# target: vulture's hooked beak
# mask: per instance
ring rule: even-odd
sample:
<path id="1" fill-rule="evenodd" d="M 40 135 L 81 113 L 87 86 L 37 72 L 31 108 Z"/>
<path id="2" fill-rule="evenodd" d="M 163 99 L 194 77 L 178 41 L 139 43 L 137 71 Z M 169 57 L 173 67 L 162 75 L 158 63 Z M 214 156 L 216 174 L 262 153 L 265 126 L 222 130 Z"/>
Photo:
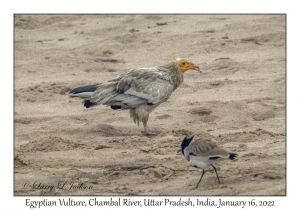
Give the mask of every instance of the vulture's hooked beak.
<path id="1" fill-rule="evenodd" d="M 200 69 L 200 67 L 196 65 L 195 64 L 192 68 L 192 69 L 197 71 L 200 72 L 201 72 Z"/>

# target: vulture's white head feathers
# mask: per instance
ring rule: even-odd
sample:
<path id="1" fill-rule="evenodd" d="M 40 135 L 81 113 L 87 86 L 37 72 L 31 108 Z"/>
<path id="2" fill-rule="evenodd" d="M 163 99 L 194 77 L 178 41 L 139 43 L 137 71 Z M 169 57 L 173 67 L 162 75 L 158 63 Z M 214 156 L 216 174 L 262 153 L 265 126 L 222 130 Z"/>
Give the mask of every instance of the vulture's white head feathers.
<path id="1" fill-rule="evenodd" d="M 198 66 L 191 62 L 185 59 L 184 59 L 177 57 L 174 62 L 178 65 L 179 65 L 180 70 L 184 73 L 186 71 L 191 70 L 195 70 L 200 72 L 200 70 L 199 66 Z"/>

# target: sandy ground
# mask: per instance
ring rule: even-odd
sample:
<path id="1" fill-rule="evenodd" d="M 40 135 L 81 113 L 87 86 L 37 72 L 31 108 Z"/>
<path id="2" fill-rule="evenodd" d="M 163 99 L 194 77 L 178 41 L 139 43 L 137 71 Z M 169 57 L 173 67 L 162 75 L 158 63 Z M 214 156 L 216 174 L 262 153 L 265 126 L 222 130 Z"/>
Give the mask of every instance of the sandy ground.
<path id="1" fill-rule="evenodd" d="M 286 23 L 284 15 L 15 15 L 14 40 L 15 65 L 14 82 L 14 195 L 195 195 L 286 195 L 286 53 Z M 184 82 L 167 101 L 159 106 L 150 114 L 149 125 L 151 129 L 161 131 L 160 135 L 153 137 L 141 136 L 142 126 L 138 127 L 129 117 L 129 111 L 114 111 L 102 105 L 85 110 L 80 99 L 68 98 L 68 92 L 78 86 L 100 83 L 133 68 L 163 65 L 178 56 L 189 60 L 199 65 L 203 73 L 192 71 L 186 72 Z M 190 166 L 181 153 L 177 152 L 185 135 L 195 133 L 195 138 L 206 137 L 214 140 L 221 146 L 239 155 L 237 161 L 225 161 L 216 163 L 221 183 L 219 186 L 212 168 L 206 169 L 206 173 L 198 189 L 194 189 L 200 177 L 202 171 Z"/>

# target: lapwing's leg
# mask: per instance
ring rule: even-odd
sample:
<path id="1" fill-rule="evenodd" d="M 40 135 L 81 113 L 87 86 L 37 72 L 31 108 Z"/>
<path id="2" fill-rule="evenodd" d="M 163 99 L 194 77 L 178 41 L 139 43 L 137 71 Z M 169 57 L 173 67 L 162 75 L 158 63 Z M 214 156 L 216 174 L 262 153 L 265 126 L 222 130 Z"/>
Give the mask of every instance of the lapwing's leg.
<path id="1" fill-rule="evenodd" d="M 221 184 L 219 179 L 217 171 L 214 165 L 211 164 L 211 165 L 214 169 L 218 180 L 219 182 L 219 184 Z"/>
<path id="2" fill-rule="evenodd" d="M 205 171 L 204 173 L 204 168 L 202 174 L 202 175 L 196 187 L 197 189 L 199 184 L 200 184 L 201 180 L 204 175 Z"/>

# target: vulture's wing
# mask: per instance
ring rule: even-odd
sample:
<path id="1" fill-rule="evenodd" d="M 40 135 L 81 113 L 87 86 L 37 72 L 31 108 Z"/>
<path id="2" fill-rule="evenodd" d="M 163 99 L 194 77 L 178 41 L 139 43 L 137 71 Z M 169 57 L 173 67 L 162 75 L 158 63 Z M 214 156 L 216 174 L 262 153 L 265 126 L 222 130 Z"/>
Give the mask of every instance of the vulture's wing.
<path id="1" fill-rule="evenodd" d="M 127 105 L 136 105 L 144 103 L 153 104 L 157 104 L 162 102 L 168 99 L 173 91 L 173 87 L 172 80 L 167 69 L 163 67 L 159 67 L 155 68 L 145 68 L 135 69 L 123 74 L 106 82 L 116 84 L 115 90 L 113 96 L 106 102 L 109 103 L 114 101 L 121 102 Z M 97 94 L 97 90 L 91 98 L 95 101 Z"/>

